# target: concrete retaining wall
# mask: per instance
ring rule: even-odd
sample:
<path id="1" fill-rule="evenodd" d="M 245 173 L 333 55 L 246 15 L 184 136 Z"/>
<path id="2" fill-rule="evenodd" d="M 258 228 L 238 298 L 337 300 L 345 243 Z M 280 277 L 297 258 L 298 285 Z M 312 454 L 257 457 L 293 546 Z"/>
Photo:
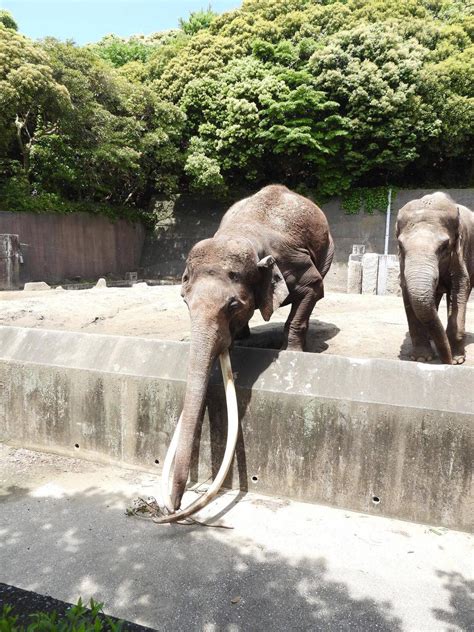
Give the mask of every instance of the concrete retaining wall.
<path id="1" fill-rule="evenodd" d="M 335 356 L 253 349 L 236 349 L 232 354 L 242 425 L 235 466 L 227 484 L 306 501 L 326 503 L 340 507 L 467 530 L 474 529 L 474 499 L 472 473 L 474 458 L 474 368 L 434 366 L 386 360 L 358 360 Z M 0 327 L 0 440 L 23 446 L 105 458 L 152 467 L 163 460 L 184 396 L 188 344 L 136 338 Z M 225 407 L 219 375 L 215 372 L 211 381 L 206 415 L 193 460 L 192 479 L 206 479 L 220 464 L 225 440 Z"/>

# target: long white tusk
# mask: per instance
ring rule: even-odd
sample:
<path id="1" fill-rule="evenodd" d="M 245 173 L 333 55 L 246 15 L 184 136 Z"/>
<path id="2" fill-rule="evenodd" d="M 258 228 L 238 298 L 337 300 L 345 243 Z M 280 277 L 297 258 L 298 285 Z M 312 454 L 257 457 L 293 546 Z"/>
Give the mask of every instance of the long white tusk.
<path id="1" fill-rule="evenodd" d="M 225 388 L 227 407 L 228 422 L 227 439 L 225 451 L 222 463 L 216 476 L 211 485 L 206 492 L 189 506 L 181 510 L 166 516 L 160 518 L 154 521 L 163 524 L 178 521 L 190 516 L 208 504 L 218 493 L 229 471 L 235 451 L 239 430 L 237 401 L 231 365 L 228 351 L 224 351 L 219 357 Z M 178 430 L 181 419 L 181 417 L 167 453 L 173 454 L 170 458 L 172 463 L 176 449 L 176 445 L 173 452 L 171 448 L 175 439 L 179 433 Z M 163 495 L 164 502 L 166 506 L 169 498 L 169 491 L 167 488 L 167 498 Z M 168 458 L 168 454 L 166 455 L 164 469 Z M 169 477 L 169 471 L 171 467 L 168 463 L 169 467 L 167 476 Z M 166 480 L 162 482 L 168 484 Z"/>
<path id="2" fill-rule="evenodd" d="M 178 444 L 180 429 L 182 421 L 182 412 L 179 418 L 170 444 L 167 452 L 163 466 L 161 482 L 161 499 L 164 506 L 170 514 L 174 512 L 174 508 L 169 491 L 170 489 L 170 476 Z"/>

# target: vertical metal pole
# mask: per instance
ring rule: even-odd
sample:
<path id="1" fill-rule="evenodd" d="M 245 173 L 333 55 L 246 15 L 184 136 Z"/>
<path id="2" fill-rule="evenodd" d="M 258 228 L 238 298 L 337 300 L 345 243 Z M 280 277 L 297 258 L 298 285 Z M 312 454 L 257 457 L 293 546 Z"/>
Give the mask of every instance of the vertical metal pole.
<path id="1" fill-rule="evenodd" d="M 388 255 L 388 248 L 390 232 L 390 226 L 391 206 L 392 188 L 389 188 L 388 195 L 388 201 L 386 217 L 385 239 L 384 250 L 384 255 Z"/>

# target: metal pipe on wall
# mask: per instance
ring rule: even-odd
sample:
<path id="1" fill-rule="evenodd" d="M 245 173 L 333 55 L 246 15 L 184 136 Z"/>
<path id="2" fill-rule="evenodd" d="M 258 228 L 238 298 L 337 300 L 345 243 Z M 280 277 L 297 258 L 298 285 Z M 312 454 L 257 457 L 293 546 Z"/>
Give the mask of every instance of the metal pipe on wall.
<path id="1" fill-rule="evenodd" d="M 392 188 L 389 188 L 388 195 L 388 200 L 386 218 L 385 234 L 384 251 L 384 255 L 388 255 L 388 250 L 390 231 L 391 204 L 392 192 Z"/>

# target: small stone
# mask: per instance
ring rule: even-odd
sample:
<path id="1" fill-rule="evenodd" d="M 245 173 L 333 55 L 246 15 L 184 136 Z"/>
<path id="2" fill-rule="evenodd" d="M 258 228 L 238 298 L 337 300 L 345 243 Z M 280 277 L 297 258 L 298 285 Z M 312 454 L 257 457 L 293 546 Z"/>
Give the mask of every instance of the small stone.
<path id="1" fill-rule="evenodd" d="M 134 284 L 137 282 L 138 278 L 138 273 L 136 272 L 128 272 L 126 273 L 125 274 L 125 280 L 127 280 Z"/>
<path id="2" fill-rule="evenodd" d="M 43 282 L 29 282 L 24 284 L 24 291 L 39 291 L 50 290 L 51 288 L 47 283 Z"/>
<path id="3" fill-rule="evenodd" d="M 99 278 L 96 284 L 93 289 L 97 289 L 106 288 L 107 286 L 105 278 Z"/>

